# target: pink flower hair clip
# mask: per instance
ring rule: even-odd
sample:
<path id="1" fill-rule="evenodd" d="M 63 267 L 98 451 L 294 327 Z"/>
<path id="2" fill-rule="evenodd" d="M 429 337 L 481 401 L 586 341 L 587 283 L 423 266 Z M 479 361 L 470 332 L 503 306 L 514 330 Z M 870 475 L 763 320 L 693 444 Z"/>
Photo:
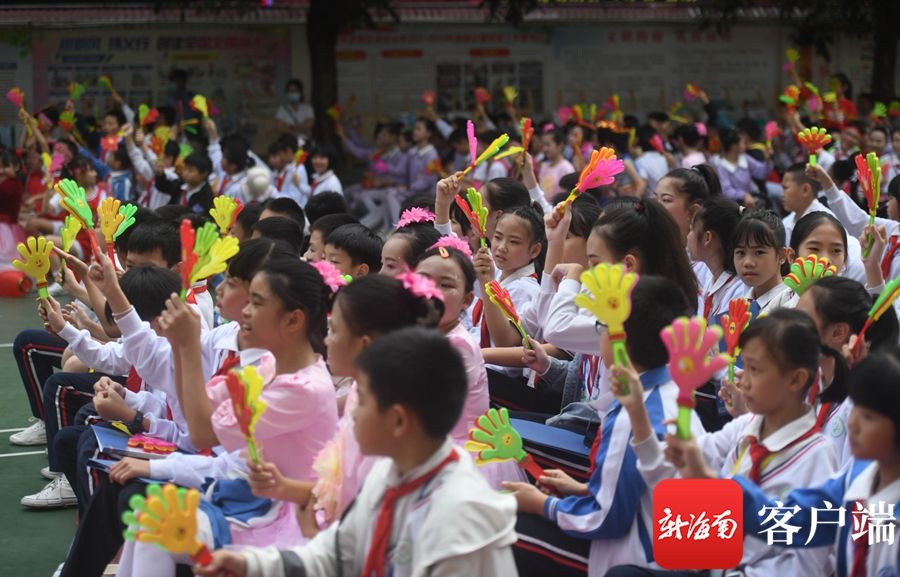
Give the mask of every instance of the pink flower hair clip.
<path id="1" fill-rule="evenodd" d="M 404 288 L 417 297 L 437 299 L 442 302 L 444 301 L 444 296 L 435 283 L 430 279 L 414 272 L 408 272 L 397 275 L 396 278 L 402 282 Z"/>
<path id="2" fill-rule="evenodd" d="M 455 236 L 443 236 L 433 245 L 428 249 L 430 250 L 436 248 L 451 248 L 460 252 L 470 259 L 472 259 L 473 255 L 471 249 L 467 241 L 464 240 Z"/>
<path id="3" fill-rule="evenodd" d="M 342 275 L 335 265 L 328 261 L 322 260 L 310 263 L 321 275 L 325 284 L 328 286 L 332 293 L 337 292 L 341 287 L 346 286 L 349 282 L 345 275 Z"/>
<path id="4" fill-rule="evenodd" d="M 434 222 L 436 217 L 434 213 L 428 209 L 417 207 L 412 207 L 403 212 L 396 226 L 397 229 L 416 223 L 423 223 Z"/>

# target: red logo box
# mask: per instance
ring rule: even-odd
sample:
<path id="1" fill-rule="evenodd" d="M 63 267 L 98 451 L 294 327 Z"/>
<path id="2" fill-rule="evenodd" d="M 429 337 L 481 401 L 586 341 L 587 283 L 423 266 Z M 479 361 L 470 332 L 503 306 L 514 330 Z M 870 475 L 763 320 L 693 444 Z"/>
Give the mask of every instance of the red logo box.
<path id="1" fill-rule="evenodd" d="M 741 487 L 734 481 L 727 479 L 669 479 L 659 483 L 653 492 L 653 548 L 655 561 L 663 568 L 676 570 L 728 569 L 739 565 L 743 552 L 743 499 Z"/>

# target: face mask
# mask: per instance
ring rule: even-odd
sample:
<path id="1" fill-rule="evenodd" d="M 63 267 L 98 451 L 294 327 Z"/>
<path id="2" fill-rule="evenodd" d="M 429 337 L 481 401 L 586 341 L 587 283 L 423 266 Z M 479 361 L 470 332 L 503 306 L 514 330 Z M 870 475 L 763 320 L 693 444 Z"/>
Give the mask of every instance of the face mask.
<path id="1" fill-rule="evenodd" d="M 287 93 L 286 97 L 288 102 L 290 103 L 294 103 L 295 104 L 300 102 L 301 100 L 301 94 L 296 92 L 290 92 L 292 93 Z"/>

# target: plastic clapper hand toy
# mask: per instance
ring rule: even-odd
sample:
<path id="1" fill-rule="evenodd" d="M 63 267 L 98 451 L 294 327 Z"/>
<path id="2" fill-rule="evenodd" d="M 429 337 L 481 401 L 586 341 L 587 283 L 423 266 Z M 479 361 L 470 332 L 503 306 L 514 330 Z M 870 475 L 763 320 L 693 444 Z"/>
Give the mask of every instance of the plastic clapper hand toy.
<path id="1" fill-rule="evenodd" d="M 859 184 L 863 191 L 867 200 L 869 217 L 869 224 L 874 226 L 880 199 L 880 192 L 882 171 L 877 153 L 871 152 L 864 156 L 859 153 L 855 158 Z M 869 256 L 874 239 L 869 235 L 862 254 L 864 258 Z"/>
<path id="2" fill-rule="evenodd" d="M 728 313 L 721 316 L 721 324 L 724 329 L 724 338 L 726 345 L 726 353 L 728 357 L 728 378 L 730 384 L 734 384 L 734 369 L 737 358 L 740 353 L 740 348 L 739 344 L 741 335 L 750 323 L 749 300 L 744 298 L 735 298 L 730 301 L 728 307 Z"/>
<path id="3" fill-rule="evenodd" d="M 691 438 L 690 426 L 691 412 L 694 406 L 694 391 L 701 386 L 716 372 L 728 364 L 728 356 L 721 354 L 710 356 L 710 352 L 722 335 L 721 329 L 717 326 L 708 327 L 705 318 L 697 316 L 692 318 L 682 317 L 675 320 L 672 324 L 661 331 L 660 336 L 669 353 L 669 368 L 672 379 L 679 388 L 678 403 L 678 412 L 676 426 L 678 436 L 686 440 Z"/>
<path id="4" fill-rule="evenodd" d="M 243 206 L 238 200 L 224 195 L 220 195 L 214 198 L 214 206 L 209 212 L 220 231 L 223 236 L 228 234 Z"/>
<path id="5" fill-rule="evenodd" d="M 864 340 L 865 333 L 873 323 L 878 321 L 885 312 L 890 309 L 894 302 L 900 295 L 900 276 L 887 283 L 879 296 L 873 304 L 868 314 L 867 320 L 858 335 L 856 344 L 853 347 L 854 353 Z"/>
<path id="6" fill-rule="evenodd" d="M 592 151 L 589 161 L 583 169 L 576 184 L 565 201 L 557 210 L 561 213 L 579 196 L 587 190 L 601 186 L 605 186 L 613 183 L 616 175 L 624 171 L 624 162 L 616 157 L 615 151 L 611 148 L 604 147 L 600 149 Z"/>
<path id="7" fill-rule="evenodd" d="M 18 243 L 17 249 L 23 260 L 13 259 L 12 266 L 34 279 L 41 299 L 49 299 L 47 288 L 47 276 L 50 270 L 50 255 L 54 246 L 52 242 L 43 237 L 32 237 L 27 238 L 25 243 Z"/>
<path id="8" fill-rule="evenodd" d="M 497 306 L 508 321 L 513 324 L 527 346 L 530 346 L 529 338 L 522 324 L 510 295 L 500 284 L 497 280 L 493 280 L 485 284 L 484 289 L 486 294 L 491 302 Z"/>
<path id="9" fill-rule="evenodd" d="M 809 155 L 809 163 L 812 167 L 817 165 L 817 155 L 819 150 L 832 141 L 831 136 L 827 133 L 826 129 L 817 127 L 803 129 L 797 136 L 798 141 L 805 147 Z"/>
<path id="10" fill-rule="evenodd" d="M 466 200 L 459 195 L 455 196 L 455 202 L 466 216 L 473 229 L 477 232 L 480 240 L 480 246 L 485 247 L 487 243 L 486 236 L 486 224 L 488 213 L 487 209 L 483 204 L 482 194 L 477 190 L 471 187 L 467 189 Z"/>
<path id="11" fill-rule="evenodd" d="M 91 208 L 86 199 L 84 189 L 78 185 L 74 180 L 64 179 L 55 185 L 56 191 L 62 196 L 61 203 L 64 209 L 73 216 L 81 221 L 82 225 L 88 232 L 93 254 L 98 254 L 99 250 L 94 229 L 93 213 Z"/>
<path id="12" fill-rule="evenodd" d="M 119 212 L 122 215 L 123 219 L 113 235 L 113 239 L 115 240 L 136 222 L 134 216 L 137 211 L 137 205 L 131 204 L 125 204 L 120 207 Z"/>
<path id="13" fill-rule="evenodd" d="M 599 322 L 607 327 L 613 353 L 613 361 L 616 366 L 627 366 L 629 362 L 626 345 L 626 333 L 623 325 L 631 313 L 631 293 L 638 279 L 638 274 L 625 271 L 624 266 L 620 264 L 612 265 L 601 263 L 592 269 L 582 272 L 581 282 L 593 296 L 593 298 L 583 294 L 576 295 L 574 304 L 591 312 Z M 620 383 L 624 386 L 623 394 L 627 395 L 629 391 L 626 380 L 621 378 Z"/>
<path id="14" fill-rule="evenodd" d="M 195 232 L 189 220 L 184 218 L 181 223 L 179 231 L 180 235 L 181 251 L 182 261 L 181 265 L 182 285 L 180 296 L 181 300 L 185 301 L 187 296 L 187 292 L 191 287 L 191 278 L 198 261 L 198 257 L 194 251 L 195 239 Z"/>
<path id="15" fill-rule="evenodd" d="M 799 257 L 791 264 L 790 272 L 784 279 L 784 284 L 794 292 L 798 296 L 802 295 L 809 287 L 822 278 L 832 276 L 837 273 L 837 268 L 829 263 L 828 259 L 812 254 L 805 258 Z"/>
<path id="16" fill-rule="evenodd" d="M 133 509 L 123 514 L 122 520 L 128 527 L 124 534 L 126 540 L 134 540 L 145 543 L 152 543 L 171 554 L 188 554 L 193 560 L 201 565 L 208 565 L 213 559 L 206 545 L 197 539 L 197 515 L 200 499 L 199 490 L 180 488 L 172 484 L 163 485 L 152 484 L 148 486 L 146 499 L 140 495 L 133 495 L 129 503 Z"/>
<path id="17" fill-rule="evenodd" d="M 97 212 L 100 223 L 100 229 L 102 233 L 106 244 L 108 257 L 115 264 L 115 252 L 114 239 L 116 232 L 126 217 L 120 213 L 121 203 L 118 199 L 107 197 L 99 204 Z"/>
<path id="18" fill-rule="evenodd" d="M 543 470 L 523 448 L 521 436 L 510 423 L 507 409 L 503 407 L 499 410 L 492 408 L 478 417 L 469 433 L 469 439 L 465 444 L 465 449 L 476 454 L 475 460 L 477 465 L 482 465 L 493 462 L 514 461 L 536 480 L 545 474 Z"/>
<path id="19" fill-rule="evenodd" d="M 249 456 L 254 463 L 260 463 L 260 451 L 254 437 L 255 427 L 262 414 L 267 410 L 267 404 L 260 398 L 264 383 L 255 366 L 249 365 L 239 370 L 235 369 L 229 372 L 227 376 L 226 385 L 231 397 L 234 414 L 247 443 Z"/>
<path id="20" fill-rule="evenodd" d="M 205 256 L 201 257 L 201 260 L 195 268 L 191 276 L 191 282 L 194 283 L 225 271 L 227 267 L 228 260 L 237 254 L 239 250 L 239 242 L 237 238 L 229 236 L 216 238 Z"/>

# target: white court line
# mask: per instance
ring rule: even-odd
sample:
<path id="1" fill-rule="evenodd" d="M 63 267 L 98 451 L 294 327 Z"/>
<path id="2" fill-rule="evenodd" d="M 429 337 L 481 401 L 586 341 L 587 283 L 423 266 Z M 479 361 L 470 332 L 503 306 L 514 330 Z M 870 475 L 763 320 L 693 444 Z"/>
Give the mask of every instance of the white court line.
<path id="1" fill-rule="evenodd" d="M 9 429 L 0 429 L 0 433 L 15 432 L 23 431 L 25 429 L 23 428 L 11 428 Z"/>
<path id="2" fill-rule="evenodd" d="M 5 454 L 0 454 L 0 458 L 12 457 L 23 456 L 45 454 L 45 451 L 41 450 L 42 451 L 37 451 L 21 452 Z"/>
<path id="3" fill-rule="evenodd" d="M 14 343 L 0 343 L 0 348 L 12 348 Z"/>

